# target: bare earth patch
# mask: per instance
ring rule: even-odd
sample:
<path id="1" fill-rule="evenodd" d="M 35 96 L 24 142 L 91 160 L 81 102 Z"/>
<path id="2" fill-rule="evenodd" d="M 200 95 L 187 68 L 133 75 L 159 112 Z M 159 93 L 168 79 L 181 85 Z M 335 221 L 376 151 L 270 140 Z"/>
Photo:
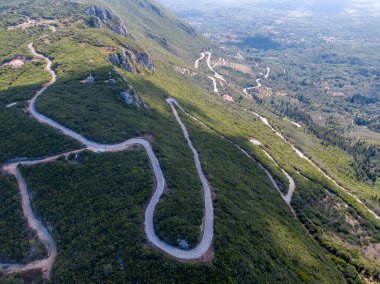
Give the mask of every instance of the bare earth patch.
<path id="1" fill-rule="evenodd" d="M 367 258 L 372 259 L 373 259 L 376 264 L 380 264 L 380 243 L 376 244 L 372 244 L 368 246 L 364 249 L 364 253 Z"/>
<path id="2" fill-rule="evenodd" d="M 153 143 L 155 140 L 155 138 L 153 134 L 149 133 L 145 133 L 142 137 L 143 139 L 151 143 Z"/>
<path id="3" fill-rule="evenodd" d="M 6 29 L 11 30 L 17 30 L 19 29 L 24 30 L 37 26 L 49 26 L 49 28 L 52 32 L 56 32 L 56 27 L 52 26 L 53 25 L 57 25 L 59 26 L 63 24 L 68 22 L 68 20 L 66 19 L 32 19 L 28 18 L 24 23 L 18 25 L 12 26 L 10 26 Z"/>
<path id="4" fill-rule="evenodd" d="M 199 74 L 198 73 L 193 71 L 189 69 L 178 66 L 175 66 L 174 69 L 175 72 L 183 75 L 187 75 L 191 77 L 194 77 Z"/>
<path id="5" fill-rule="evenodd" d="M 263 144 L 258 140 L 254 138 L 250 138 L 250 140 L 249 141 L 253 144 L 257 146 L 259 146 Z"/>
<path id="6" fill-rule="evenodd" d="M 13 69 L 15 69 L 19 68 L 23 65 L 24 65 L 27 60 L 27 58 L 23 55 L 17 55 L 12 58 L 13 59 L 3 61 L 3 62 L 0 66 L 9 66 Z"/>
<path id="7" fill-rule="evenodd" d="M 234 98 L 233 100 L 232 96 L 228 95 L 224 95 L 223 97 L 224 101 L 234 103 Z"/>

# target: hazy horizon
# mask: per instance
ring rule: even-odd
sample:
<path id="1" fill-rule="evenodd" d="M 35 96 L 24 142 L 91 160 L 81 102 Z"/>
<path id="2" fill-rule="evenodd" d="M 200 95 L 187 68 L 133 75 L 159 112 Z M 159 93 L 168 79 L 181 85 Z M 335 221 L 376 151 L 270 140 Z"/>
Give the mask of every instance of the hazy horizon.
<path id="1" fill-rule="evenodd" d="M 227 0 L 185 0 L 181 1 L 173 0 L 157 0 L 162 4 L 172 10 L 192 10 L 190 9 L 206 10 L 224 7 L 240 7 L 248 5 L 253 5 L 262 8 L 287 11 L 302 10 L 306 10 L 314 13 L 333 14 L 345 12 L 349 12 L 352 13 L 356 11 L 367 12 L 371 12 L 371 13 L 380 11 L 380 3 L 375 0 L 245 0 L 241 1 Z"/>

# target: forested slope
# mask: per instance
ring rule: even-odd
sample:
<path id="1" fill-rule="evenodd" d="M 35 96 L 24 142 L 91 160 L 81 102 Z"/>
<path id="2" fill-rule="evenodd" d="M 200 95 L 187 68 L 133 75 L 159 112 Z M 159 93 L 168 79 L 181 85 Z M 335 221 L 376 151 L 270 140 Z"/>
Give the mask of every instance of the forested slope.
<path id="1" fill-rule="evenodd" d="M 258 283 L 361 283 L 360 267 L 375 277 L 377 268 L 356 252 L 365 241 L 378 242 L 378 225 L 358 203 L 343 194 L 293 153 L 290 148 L 257 120 L 241 112 L 237 106 L 230 106 L 208 92 L 203 79 L 188 78 L 173 71 L 175 66 L 189 67 L 204 47 L 211 47 L 210 43 L 155 3 L 143 0 L 105 0 L 98 4 L 98 14 L 88 13 L 94 7 L 86 2 L 38 1 L 14 1 L 0 4 L 2 23 L 1 62 L 22 54 L 32 59 L 16 69 L 1 65 L 0 110 L 4 125 L 10 125 L 1 133 L 2 162 L 18 157 L 36 158 L 81 148 L 78 144 L 60 133 L 30 118 L 25 107 L 36 90 L 49 80 L 42 60 L 35 60 L 25 47 L 32 41 L 39 52 L 48 55 L 59 78 L 37 101 L 37 109 L 52 119 L 90 139 L 105 143 L 118 142 L 135 137 L 143 137 L 151 142 L 161 164 L 167 183 L 167 189 L 155 213 L 155 228 L 161 239 L 175 246 L 185 239 L 191 248 L 198 243 L 204 210 L 200 185 L 191 154 L 181 131 L 165 99 L 171 96 L 176 98 L 185 109 L 245 149 L 281 181 L 281 169 L 250 143 L 248 138 L 253 135 L 263 142 L 279 164 L 293 175 L 297 183 L 297 193 L 293 203 L 298 218 L 289 210 L 263 169 L 224 139 L 192 119 L 181 114 L 200 157 L 204 170 L 213 190 L 215 214 L 215 236 L 211 254 L 201 261 L 181 262 L 160 252 L 147 242 L 142 226 L 144 210 L 153 192 L 154 184 L 147 156 L 138 148 L 123 153 L 101 154 L 82 153 L 79 157 L 59 160 L 50 164 L 21 168 L 33 197 L 34 209 L 48 227 L 58 245 L 58 257 L 52 277 L 53 282 L 115 282 Z M 2 258 L 26 262 L 30 243 L 28 238 L 6 239 L 0 243 L 0 252 L 7 252 Z M 21 222 L 11 229 L 14 220 L 20 217 L 20 211 L 14 210 L 14 215 L 4 214 L 2 225 L 14 235 L 28 229 Z M 5 28 L 24 22 L 27 16 L 31 18 L 60 19 L 52 24 L 38 25 L 22 30 Z M 15 192 L 15 181 L 3 176 L 13 196 L 2 195 L 4 208 L 13 208 L 20 199 Z M 352 255 L 340 244 L 335 243 L 336 239 L 351 239 Z M 354 219 L 363 235 L 348 236 L 356 228 L 346 225 Z M 329 203 L 331 219 L 324 219 L 326 207 L 319 202 L 324 199 Z M 133 94 L 133 104 L 126 103 L 122 90 Z M 4 281 L 21 278 L 26 279 L 29 275 L 3 276 Z M 81 82 L 89 76 L 89 68 L 96 81 L 91 84 Z M 16 101 L 16 106 L 6 106 Z"/>

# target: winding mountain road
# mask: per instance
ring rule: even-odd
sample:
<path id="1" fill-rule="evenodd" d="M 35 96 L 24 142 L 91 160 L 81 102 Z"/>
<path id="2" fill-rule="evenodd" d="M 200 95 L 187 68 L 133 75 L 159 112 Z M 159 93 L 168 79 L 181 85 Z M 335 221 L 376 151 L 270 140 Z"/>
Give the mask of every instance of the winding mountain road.
<path id="1" fill-rule="evenodd" d="M 244 110 L 250 112 L 256 116 L 266 125 L 279 137 L 291 147 L 299 157 L 305 160 L 310 164 L 326 178 L 332 182 L 337 187 L 345 192 L 352 197 L 366 209 L 376 219 L 380 219 L 379 215 L 371 209 L 358 197 L 347 189 L 342 186 L 326 172 L 322 169 L 313 161 L 309 158 L 301 151 L 280 133 L 272 127 L 267 118 L 266 118 L 255 112 L 246 109 Z M 200 58 L 196 61 L 195 65 L 199 67 L 199 62 L 205 58 L 209 69 L 214 73 L 214 77 L 208 76 L 213 82 L 214 88 L 214 92 L 217 87 L 215 78 L 217 78 L 220 76 L 223 81 L 227 83 L 226 80 L 217 73 L 211 65 L 211 60 L 212 52 L 202 52 Z M 256 79 L 256 86 L 243 89 L 243 94 L 249 97 L 249 90 L 261 88 L 262 84 L 260 83 L 261 79 L 268 79 L 271 71 L 270 67 L 266 67 L 266 74 L 261 78 Z M 295 187 L 294 180 L 288 178 L 292 178 L 286 173 L 287 178 L 289 179 L 289 189 L 288 196 L 284 199 L 289 206 L 291 200 Z M 247 155 L 251 157 L 245 150 L 241 149 L 238 145 L 234 144 L 237 147 Z M 300 126 L 298 123 L 296 127 Z M 273 178 L 270 176 L 271 180 Z"/>
<path id="2" fill-rule="evenodd" d="M 285 202 L 289 207 L 291 211 L 295 214 L 295 212 L 291 206 L 291 201 L 294 193 L 296 189 L 296 186 L 293 178 L 283 169 L 279 165 L 269 154 L 267 151 L 263 150 L 266 155 L 278 166 L 288 179 L 289 183 L 289 188 L 287 193 L 283 194 L 280 189 L 274 178 L 266 168 L 257 160 L 233 141 L 218 133 L 204 123 L 185 111 L 177 102 L 177 106 L 187 115 L 223 139 L 229 142 L 237 148 L 241 152 L 250 159 L 259 165 L 265 172 L 269 178 L 273 185 L 278 191 Z M 213 68 L 219 64 L 216 64 L 212 68 L 211 63 L 212 52 L 202 52 L 200 57 L 195 61 L 195 67 L 199 69 L 199 62 L 206 58 L 207 65 L 209 69 L 213 72 L 215 77 L 209 75 L 206 76 L 212 80 L 214 88 L 214 92 L 219 94 L 219 91 L 217 87 L 217 83 L 216 76 L 222 77 L 223 81 L 227 83 L 224 78 L 219 75 Z M 248 95 L 248 90 L 258 88 L 262 86 L 260 82 L 261 78 L 256 80 L 258 86 L 250 88 L 246 88 L 243 92 Z M 269 76 L 271 70 L 268 66 L 266 69 L 266 74 L 263 78 L 267 79 Z M 266 118 L 260 116 L 265 124 L 273 129 Z M 223 83 L 220 81 L 221 85 Z"/>
<path id="3" fill-rule="evenodd" d="M 270 78 L 269 77 L 269 76 L 271 69 L 268 67 L 266 67 L 266 73 L 263 78 L 266 79 Z"/>
<path id="4" fill-rule="evenodd" d="M 379 215 L 371 209 L 358 197 L 342 186 L 334 179 L 323 170 L 313 161 L 309 158 L 294 145 L 282 135 L 282 134 L 275 130 L 269 122 L 267 118 L 264 117 L 253 111 L 249 111 L 259 118 L 266 125 L 278 136 L 290 146 L 296 153 L 300 158 L 304 159 L 321 173 L 323 174 L 323 176 L 329 180 L 336 186 L 348 194 L 352 197 L 366 209 L 370 214 L 374 216 L 375 219 L 380 219 Z M 270 67 L 266 67 L 266 74 L 261 78 L 256 79 L 256 86 L 243 89 L 243 94 L 249 96 L 249 91 L 253 89 L 258 89 L 262 87 L 261 80 L 264 79 L 268 79 L 271 71 Z M 204 52 L 199 60 L 206 58 L 207 64 L 209 68 L 214 74 L 215 77 L 213 81 L 215 87 L 216 77 L 217 79 L 219 75 L 223 81 L 226 82 L 223 77 L 220 76 L 213 68 L 210 63 L 212 54 L 209 52 Z M 289 195 L 285 201 L 290 204 L 291 199 L 292 195 Z M 295 186 L 294 185 L 294 189 L 288 191 L 290 192 L 294 192 Z M 286 174 L 290 182 L 289 174 Z M 291 186 L 294 182 L 293 183 L 289 182 Z M 301 126 L 298 123 L 297 126 Z"/>
<path id="5" fill-rule="evenodd" d="M 252 90 L 259 89 L 263 86 L 262 85 L 260 81 L 263 79 L 267 80 L 269 77 L 269 76 L 271 69 L 268 67 L 266 67 L 266 74 L 261 78 L 256 79 L 256 86 L 252 87 L 250 87 L 243 89 L 243 93 L 247 95 L 249 95 L 249 91 Z"/>
<path id="6" fill-rule="evenodd" d="M 176 102 L 174 102 L 181 111 L 195 121 L 206 128 L 210 131 L 218 136 L 222 139 L 228 142 L 238 149 L 241 153 L 260 166 L 265 172 L 269 178 L 273 185 L 278 191 L 285 202 L 289 207 L 293 214 L 295 215 L 295 212 L 291 206 L 291 201 L 294 193 L 296 189 L 296 185 L 293 178 L 283 169 L 280 166 L 270 155 L 268 152 L 263 149 L 264 153 L 278 166 L 288 179 L 289 183 L 289 188 L 287 193 L 283 194 L 280 189 L 274 178 L 268 170 L 256 159 L 252 156 L 245 150 L 237 144 L 228 138 L 220 134 L 207 125 L 203 122 L 187 112 Z M 260 143 L 257 145 L 262 145 L 262 143 L 257 140 Z"/>
<path id="7" fill-rule="evenodd" d="M 264 168 L 264 167 L 261 163 L 260 165 L 265 171 L 271 180 L 273 185 L 278 191 L 285 202 L 291 209 L 294 214 L 296 214 L 291 206 L 291 203 L 293 195 L 296 189 L 296 185 L 294 179 L 283 169 L 281 167 L 275 160 L 266 150 L 262 148 L 262 150 L 267 157 L 276 164 L 276 166 L 280 168 L 284 175 L 287 177 L 289 184 L 288 192 L 285 194 L 281 191 L 270 172 Z M 263 143 L 256 139 L 251 139 L 252 144 L 263 147 Z"/>
<path id="8" fill-rule="evenodd" d="M 206 62 L 208 67 L 213 73 L 214 74 L 213 76 L 209 75 L 206 76 L 211 80 L 213 85 L 213 92 L 219 95 L 219 91 L 217 83 L 219 81 L 220 84 L 223 88 L 223 81 L 226 82 L 224 78 L 214 70 L 214 69 L 211 65 L 211 60 L 212 54 L 209 52 L 202 52 L 200 57 L 195 61 L 195 68 L 198 69 L 200 61 L 201 61 L 206 58 Z"/>
<path id="9" fill-rule="evenodd" d="M 186 128 L 179 116 L 175 107 L 180 105 L 172 98 L 167 99 L 167 103 L 169 104 L 176 119 L 193 154 L 196 168 L 203 187 L 205 210 L 201 241 L 196 247 L 190 250 L 182 250 L 172 246 L 162 241 L 156 234 L 153 221 L 155 209 L 164 191 L 165 183 L 165 179 L 158 160 L 149 142 L 141 138 L 135 138 L 116 144 L 101 144 L 90 140 L 38 112 L 35 106 L 36 101 L 46 90 L 51 85 L 56 81 L 57 77 L 56 73 L 51 69 L 52 63 L 50 59 L 37 52 L 31 42 L 28 46 L 33 55 L 46 61 L 46 70 L 50 72 L 51 76 L 51 80 L 30 100 L 28 109 L 32 117 L 42 123 L 46 124 L 59 130 L 64 134 L 82 143 L 85 147 L 80 150 L 65 153 L 44 159 L 17 162 L 4 165 L 3 170 L 14 176 L 17 180 L 21 195 L 23 212 L 30 228 L 36 232 L 39 239 L 46 247 L 48 254 L 47 258 L 24 265 L 0 263 L 0 269 L 8 273 L 15 273 L 37 269 L 42 271 L 45 278 L 49 278 L 57 253 L 57 247 L 55 242 L 48 230 L 36 216 L 33 211 L 30 199 L 30 194 L 27 188 L 27 185 L 18 168 L 19 165 L 32 165 L 54 161 L 60 157 L 83 151 L 90 151 L 95 153 L 124 151 L 134 145 L 139 145 L 144 148 L 149 158 L 156 182 L 156 188 L 152 197 L 150 200 L 145 212 L 144 229 L 148 240 L 155 246 L 169 255 L 182 260 L 192 260 L 201 258 L 209 250 L 212 243 L 214 231 L 213 230 L 214 217 L 211 190 L 207 180 L 202 170 L 199 154 L 193 146 Z"/>
<path id="10" fill-rule="evenodd" d="M 249 91 L 251 90 L 258 89 L 263 85 L 260 83 L 261 79 L 262 78 L 260 78 L 256 79 L 256 81 L 257 85 L 254 87 L 250 87 L 243 89 L 243 92 L 247 95 L 249 95 Z"/>
<path id="11" fill-rule="evenodd" d="M 3 170 L 16 178 L 20 192 L 23 212 L 30 228 L 35 231 L 39 239 L 45 246 L 48 253 L 48 258 L 29 263 L 25 265 L 0 263 L 0 269 L 8 273 L 16 273 L 38 269 L 42 271 L 45 278 L 49 278 L 57 255 L 57 246 L 49 231 L 36 216 L 33 211 L 27 185 L 19 170 L 20 165 L 27 166 L 50 162 L 64 156 L 85 151 L 98 153 L 123 151 L 135 145 L 143 147 L 149 158 L 156 182 L 156 187 L 147 207 L 145 213 L 144 228 L 148 241 L 167 254 L 181 260 L 193 260 L 201 258 L 209 251 L 213 240 L 214 232 L 214 216 L 211 189 L 203 172 L 198 152 L 193 146 L 186 127 L 178 115 L 177 108 L 215 133 L 212 129 L 202 122 L 189 114 L 172 98 L 166 99 L 173 113 L 193 154 L 196 169 L 203 187 L 204 203 L 204 221 L 202 227 L 202 237 L 198 245 L 190 250 L 183 250 L 165 243 L 157 235 L 154 229 L 154 213 L 157 205 L 164 191 L 165 183 L 165 178 L 157 158 L 150 143 L 142 138 L 133 138 L 117 144 L 103 144 L 92 141 L 38 112 L 35 105 L 38 97 L 42 95 L 50 85 L 54 84 L 57 78 L 56 73 L 51 69 L 52 65 L 51 60 L 36 51 L 32 43 L 27 46 L 33 55 L 46 61 L 46 70 L 51 74 L 51 80 L 29 101 L 28 110 L 33 118 L 56 129 L 83 144 L 85 148 L 38 160 L 33 160 L 11 163 L 4 165 Z M 357 197 L 342 187 L 271 126 L 266 118 L 256 113 L 252 112 L 278 136 L 289 144 L 292 148 L 301 158 L 305 159 L 315 167 L 337 186 L 346 191 L 365 207 L 378 219 L 379 217 Z M 207 56 L 206 61 L 210 70 L 214 72 L 213 82 L 217 80 L 226 82 L 224 78 L 213 69 L 210 62 L 212 54 L 206 51 L 195 63 L 195 67 L 199 68 L 199 62 Z M 294 181 L 290 175 L 282 169 L 289 182 L 289 189 L 286 195 L 280 194 L 292 211 L 290 204 L 292 196 L 296 187 Z M 249 158 L 258 163 L 266 173 L 277 190 L 279 189 L 272 175 L 254 158 L 234 142 L 217 133 L 222 138 L 230 142 Z"/>
<path id="12" fill-rule="evenodd" d="M 205 52 L 206 56 L 207 56 L 206 61 L 208 68 L 214 73 L 214 77 L 226 83 L 226 81 L 223 76 L 222 76 L 214 70 L 214 69 L 211 64 L 211 60 L 212 54 L 211 52 Z"/>
<path id="13" fill-rule="evenodd" d="M 196 60 L 194 66 L 195 64 L 195 69 L 198 69 L 199 67 L 199 62 L 203 60 L 205 58 L 206 54 L 203 52 L 202 52 L 200 57 Z"/>

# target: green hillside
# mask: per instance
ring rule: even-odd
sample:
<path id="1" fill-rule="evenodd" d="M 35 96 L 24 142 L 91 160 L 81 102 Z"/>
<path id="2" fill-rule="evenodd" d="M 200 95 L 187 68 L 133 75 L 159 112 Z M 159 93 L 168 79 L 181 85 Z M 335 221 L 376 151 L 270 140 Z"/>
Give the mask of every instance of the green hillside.
<path id="1" fill-rule="evenodd" d="M 144 45 L 152 46 L 152 41 L 156 42 L 161 46 L 171 51 L 182 58 L 191 59 L 199 55 L 201 49 L 211 46 L 210 42 L 198 34 L 196 30 L 186 23 L 174 16 L 161 6 L 155 1 L 147 0 L 98 0 L 102 4 L 108 6 L 123 19 L 127 26 L 136 37 L 141 40 Z M 94 3 L 93 0 L 87 3 Z"/>
<path id="2" fill-rule="evenodd" d="M 48 164 L 21 168 L 33 197 L 34 208 L 43 223 L 47 224 L 58 247 L 58 255 L 51 280 L 54 283 L 363 283 L 362 270 L 367 277 L 378 277 L 379 266 L 362 255 L 360 248 L 380 240 L 379 223 L 354 199 L 339 189 L 293 152 L 291 148 L 256 118 L 241 110 L 239 105 L 228 105 L 219 97 L 212 95 L 208 81 L 201 77 L 188 77 L 174 71 L 176 66 L 191 68 L 202 49 L 214 46 L 155 2 L 144 0 L 102 0 L 95 4 L 89 1 L 13 1 L 0 2 L 0 63 L 20 54 L 33 58 L 26 46 L 32 42 L 38 51 L 46 55 L 52 60 L 58 79 L 37 101 L 37 109 L 52 119 L 90 139 L 103 143 L 120 142 L 130 138 L 143 137 L 150 140 L 164 172 L 167 189 L 155 213 L 155 228 L 160 238 L 173 246 L 178 246 L 178 241 L 184 239 L 193 247 L 198 243 L 204 210 L 200 183 L 190 150 L 165 98 L 174 97 L 190 113 L 230 140 L 238 144 L 262 164 L 286 188 L 286 180 L 279 166 L 291 174 L 297 183 L 297 190 L 292 204 L 298 217 L 289 210 L 263 169 L 226 140 L 184 114 L 180 114 L 200 155 L 201 162 L 214 194 L 215 233 L 211 255 L 200 261 L 179 261 L 161 252 L 148 243 L 143 228 L 144 210 L 153 192 L 154 182 L 147 155 L 138 147 L 122 153 L 95 154 L 84 152 L 77 158 L 61 159 Z M 49 80 L 43 60 L 29 60 L 17 69 L 0 66 L 0 116 L 5 129 L 0 134 L 1 151 L 0 158 L 2 162 L 19 157 L 43 157 L 82 147 L 78 143 L 46 125 L 40 124 L 26 114 L 24 108 L 36 90 Z M 0 242 L 0 260 L 27 263 L 34 244 L 33 236 L 20 218 L 20 197 L 16 192 L 15 180 L 2 175 L 3 183 L 0 190 L 13 192 L 1 195 L 1 209 L 0 231 L 7 231 L 7 237 Z M 33 19 L 56 19 L 56 23 L 36 26 L 23 30 L 6 30 L 10 26 L 24 22 L 27 16 Z M 14 283 L 33 278 L 43 282 L 35 274 L 0 275 L 0 281 Z M 249 142 L 250 136 L 260 139 L 277 164 Z M 122 91 L 132 92 L 142 103 L 128 106 L 120 95 Z M 95 5 L 100 11 L 113 13 L 104 20 L 88 12 Z M 81 83 L 89 74 L 89 68 L 96 81 L 92 84 Z M 136 58 L 122 56 L 132 52 Z M 5 107 L 16 101 L 16 107 Z M 125 24 L 125 30 L 120 28 L 120 23 Z M 352 221 L 359 230 L 353 230 Z"/>

